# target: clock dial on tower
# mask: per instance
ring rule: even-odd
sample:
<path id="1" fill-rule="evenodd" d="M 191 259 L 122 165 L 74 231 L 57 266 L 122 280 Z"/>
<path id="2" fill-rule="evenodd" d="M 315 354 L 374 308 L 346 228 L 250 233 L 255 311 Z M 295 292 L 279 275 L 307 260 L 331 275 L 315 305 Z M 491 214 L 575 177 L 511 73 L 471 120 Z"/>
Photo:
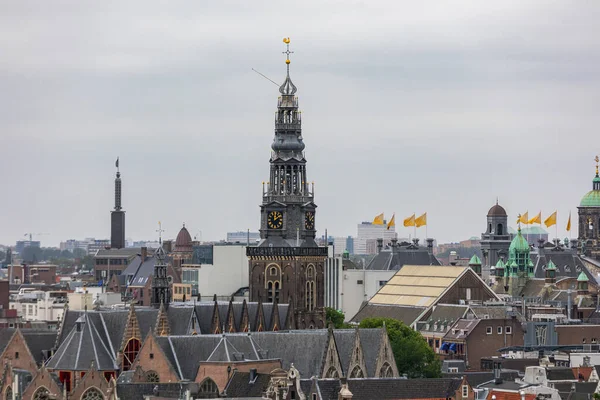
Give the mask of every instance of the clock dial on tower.
<path id="1" fill-rule="evenodd" d="M 315 225 L 314 226 L 315 219 L 315 215 L 313 211 L 309 211 L 305 213 L 305 229 L 309 230 L 313 230 Z"/>
<path id="2" fill-rule="evenodd" d="M 267 220 L 267 224 L 270 229 L 281 229 L 283 226 L 283 214 L 279 211 L 270 211 L 268 215 Z"/>

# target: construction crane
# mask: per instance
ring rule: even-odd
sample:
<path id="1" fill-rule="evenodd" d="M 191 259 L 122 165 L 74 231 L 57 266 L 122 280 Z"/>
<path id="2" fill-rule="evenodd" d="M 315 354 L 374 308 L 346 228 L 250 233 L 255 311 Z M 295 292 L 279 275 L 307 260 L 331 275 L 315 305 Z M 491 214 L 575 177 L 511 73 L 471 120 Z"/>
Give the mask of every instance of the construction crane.
<path id="1" fill-rule="evenodd" d="M 34 235 L 37 236 L 45 235 L 49 235 L 49 233 L 27 233 L 23 235 L 25 236 L 23 237 L 29 237 L 29 241 L 31 242 Z"/>

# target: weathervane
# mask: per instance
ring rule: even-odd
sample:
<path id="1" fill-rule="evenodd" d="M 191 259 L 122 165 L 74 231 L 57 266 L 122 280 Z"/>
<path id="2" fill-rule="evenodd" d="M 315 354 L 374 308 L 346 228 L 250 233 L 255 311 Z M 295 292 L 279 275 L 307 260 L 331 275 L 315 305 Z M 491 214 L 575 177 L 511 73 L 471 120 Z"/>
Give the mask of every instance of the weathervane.
<path id="1" fill-rule="evenodd" d="M 155 231 L 159 233 L 159 244 L 162 244 L 162 232 L 166 231 L 162 229 L 162 226 L 160 221 L 158 221 L 158 226 L 159 226 L 158 230 Z"/>
<path id="2" fill-rule="evenodd" d="M 286 55 L 287 75 L 284 83 L 280 86 L 279 90 L 282 95 L 294 95 L 297 89 L 293 83 L 291 82 L 289 70 L 290 60 L 290 54 L 293 54 L 294 52 L 290 50 L 289 46 L 290 42 L 290 37 L 285 37 L 287 38 L 283 38 L 283 42 L 286 44 L 286 51 L 281 53 Z"/>
<path id="3" fill-rule="evenodd" d="M 286 61 L 285 61 L 288 66 L 288 70 L 289 70 L 290 58 L 290 54 L 291 54 L 295 53 L 289 49 L 290 38 L 288 36 L 287 38 L 283 38 L 283 41 L 286 45 L 286 51 L 284 52 L 282 52 L 282 54 L 286 54 Z"/>

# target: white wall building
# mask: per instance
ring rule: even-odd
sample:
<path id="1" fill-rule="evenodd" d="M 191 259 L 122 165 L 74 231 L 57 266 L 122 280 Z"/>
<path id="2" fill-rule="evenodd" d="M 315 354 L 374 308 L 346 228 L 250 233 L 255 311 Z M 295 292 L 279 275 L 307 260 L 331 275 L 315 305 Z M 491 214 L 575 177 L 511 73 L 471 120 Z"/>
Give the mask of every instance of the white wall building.
<path id="1" fill-rule="evenodd" d="M 388 230 L 386 224 L 382 225 L 374 225 L 370 222 L 363 222 L 357 225 L 357 236 L 354 241 L 354 254 L 375 254 L 376 251 L 368 252 L 367 249 L 367 240 L 375 240 L 379 238 L 383 238 L 385 243 L 388 243 L 392 238 L 397 238 L 397 234 L 395 230 L 395 226 Z"/>
<path id="2" fill-rule="evenodd" d="M 184 273 L 184 283 L 191 283 L 194 288 L 194 283 L 190 281 L 194 279 L 196 274 L 193 273 L 193 269 L 197 269 L 197 294 L 201 295 L 203 299 L 211 297 L 215 294 L 220 297 L 229 297 L 241 288 L 249 286 L 249 274 L 248 259 L 246 255 L 246 245 L 221 245 L 217 244 L 213 246 L 213 264 L 192 265 L 184 264 L 182 269 L 188 273 Z"/>
<path id="3" fill-rule="evenodd" d="M 48 322 L 57 321 L 62 318 L 64 311 L 65 304 L 67 303 L 67 291 L 43 291 L 22 289 L 17 295 L 13 295 L 9 303 L 9 308 L 17 310 L 18 315 L 25 321 L 41 321 Z"/>
<path id="4" fill-rule="evenodd" d="M 239 231 L 237 232 L 227 232 L 227 237 L 226 241 L 230 243 L 236 243 L 245 244 L 249 241 L 250 244 L 256 244 L 260 239 L 260 232 L 255 232 Z"/>
<path id="5" fill-rule="evenodd" d="M 346 320 L 350 320 L 358 311 L 362 303 L 369 300 L 397 271 L 393 270 L 382 270 L 344 269 L 343 264 L 344 260 L 340 257 L 331 257 L 326 260 L 325 269 L 325 306 L 330 307 L 343 312 Z"/>

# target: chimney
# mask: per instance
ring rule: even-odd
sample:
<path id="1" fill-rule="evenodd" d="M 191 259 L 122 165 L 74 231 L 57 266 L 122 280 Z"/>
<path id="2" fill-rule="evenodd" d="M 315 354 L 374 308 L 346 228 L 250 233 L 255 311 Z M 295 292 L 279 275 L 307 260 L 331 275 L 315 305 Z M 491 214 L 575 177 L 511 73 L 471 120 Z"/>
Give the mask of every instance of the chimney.
<path id="1" fill-rule="evenodd" d="M 433 254 L 433 245 L 434 239 L 432 238 L 428 238 L 426 239 L 427 243 L 427 246 L 429 254 Z"/>
<path id="2" fill-rule="evenodd" d="M 414 245 L 417 246 L 419 245 L 419 238 L 413 238 L 412 240 Z"/>
<path id="3" fill-rule="evenodd" d="M 140 257 L 141 255 L 141 261 L 142 263 L 146 260 L 148 252 L 147 249 L 147 247 L 143 246 L 145 247 L 141 247 L 141 252 Z"/>
<path id="4" fill-rule="evenodd" d="M 377 253 L 379 254 L 381 251 L 383 247 L 383 238 L 378 238 L 377 241 Z"/>
<path id="5" fill-rule="evenodd" d="M 538 248 L 543 248 L 544 246 L 545 240 L 543 238 L 539 238 L 541 239 L 538 239 Z"/>

